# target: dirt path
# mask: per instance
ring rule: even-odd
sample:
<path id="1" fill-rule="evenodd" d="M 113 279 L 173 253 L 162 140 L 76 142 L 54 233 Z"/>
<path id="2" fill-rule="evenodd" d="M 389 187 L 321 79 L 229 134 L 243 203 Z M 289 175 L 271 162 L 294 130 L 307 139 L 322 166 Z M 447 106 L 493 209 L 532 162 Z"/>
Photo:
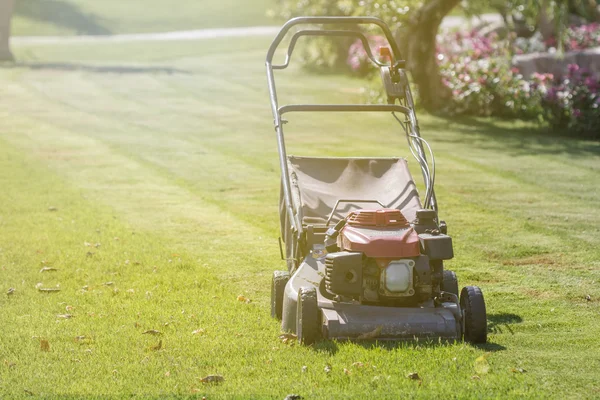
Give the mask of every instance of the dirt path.
<path id="1" fill-rule="evenodd" d="M 193 40 L 247 36 L 274 36 L 279 30 L 280 26 L 258 26 L 254 27 L 222 28 L 152 33 L 101 35 L 57 36 L 17 36 L 11 38 L 11 44 L 15 45 L 28 44 L 40 45 L 65 44 L 108 43 L 141 42 L 139 41 L 170 41 Z M 442 24 L 442 28 L 448 29 L 457 27 L 465 23 L 465 18 L 457 16 L 450 16 L 445 18 Z M 495 14 L 484 14 L 479 17 L 471 19 L 471 23 L 476 23 L 481 20 L 483 21 L 494 22 L 501 20 L 500 16 Z"/>

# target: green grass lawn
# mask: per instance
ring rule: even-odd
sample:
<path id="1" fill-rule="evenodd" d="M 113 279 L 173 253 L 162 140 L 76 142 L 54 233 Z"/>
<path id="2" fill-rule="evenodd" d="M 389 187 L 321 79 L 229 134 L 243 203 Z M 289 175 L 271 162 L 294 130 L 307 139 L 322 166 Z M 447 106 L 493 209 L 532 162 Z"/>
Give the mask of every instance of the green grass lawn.
<path id="1" fill-rule="evenodd" d="M 446 265 L 457 272 L 461 285 L 481 285 L 489 308 L 489 345 L 477 347 L 461 343 L 368 343 L 322 342 L 308 349 L 279 342 L 279 323 L 268 316 L 271 271 L 284 268 L 277 245 L 279 173 L 263 63 L 269 41 L 263 37 L 177 43 L 30 47 L 14 47 L 20 66 L 0 68 L 0 394 L 0 398 L 37 397 L 136 397 L 282 398 L 293 392 L 308 398 L 598 398 L 600 357 L 600 143 L 538 135 L 530 124 L 482 119 L 451 121 L 422 115 L 422 131 L 437 153 L 437 190 L 441 215 L 454 239 L 456 257 Z M 305 155 L 409 155 L 398 127 L 390 116 L 291 116 L 287 128 L 290 153 Z M 308 75 L 293 69 L 279 79 L 282 102 L 357 101 L 359 82 L 346 77 Z M 226 379 L 219 385 L 204 385 L 200 378 L 217 373 Z M 421 382 L 405 377 L 412 372 L 418 372 Z M 60 288 L 50 294 L 37 288 Z M 149 330 L 159 330 L 161 335 L 143 334 Z M 252 302 L 237 301 L 240 294 Z"/>
<path id="2" fill-rule="evenodd" d="M 65 35 L 88 34 L 92 35 L 124 33 L 155 32 L 243 26 L 270 25 L 275 22 L 266 13 L 276 5 L 276 0 L 179 0 L 175 2 L 154 0 L 17 0 L 14 14 L 12 31 L 13 35 Z"/>

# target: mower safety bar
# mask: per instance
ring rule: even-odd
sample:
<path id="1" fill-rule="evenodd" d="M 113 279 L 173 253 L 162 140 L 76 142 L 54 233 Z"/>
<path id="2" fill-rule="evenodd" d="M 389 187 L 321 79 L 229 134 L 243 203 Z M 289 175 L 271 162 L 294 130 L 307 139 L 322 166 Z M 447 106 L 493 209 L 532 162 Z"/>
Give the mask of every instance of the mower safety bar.
<path id="1" fill-rule="evenodd" d="M 384 105 L 362 104 L 353 105 L 351 104 L 308 104 L 304 105 L 287 105 L 281 106 L 278 110 L 280 115 L 291 112 L 400 112 L 405 114 L 409 114 L 410 110 L 406 107 L 399 105 Z"/>
<path id="2" fill-rule="evenodd" d="M 368 57 L 372 62 L 380 67 L 388 66 L 388 64 L 381 62 L 373 55 L 370 44 L 364 34 L 360 32 L 347 30 L 318 30 L 302 30 L 297 32 L 293 35 L 288 48 L 284 64 L 278 64 L 272 65 L 272 69 L 284 69 L 288 67 L 298 39 L 303 36 L 321 36 L 344 37 L 353 37 L 360 40 Z M 405 64 L 404 60 L 400 60 L 394 63 L 394 68 L 404 68 Z"/>
<path id="3" fill-rule="evenodd" d="M 272 43 L 268 51 L 266 62 L 271 65 L 276 50 L 283 39 L 292 27 L 303 24 L 309 25 L 320 24 L 339 24 L 358 25 L 370 24 L 379 26 L 382 30 L 391 48 L 394 59 L 398 63 L 402 62 L 401 54 L 390 29 L 381 19 L 373 17 L 297 17 L 288 21 L 282 28 Z M 326 32 L 338 33 L 341 31 L 324 30 L 318 31 L 324 36 L 331 35 Z M 288 51 L 288 58 L 291 54 L 291 51 L 298 37 L 303 35 L 298 35 L 292 42 Z M 369 46 L 365 46 L 365 50 L 369 51 Z M 365 38 L 362 44 L 368 43 Z M 363 38 L 365 36 L 359 33 Z"/>

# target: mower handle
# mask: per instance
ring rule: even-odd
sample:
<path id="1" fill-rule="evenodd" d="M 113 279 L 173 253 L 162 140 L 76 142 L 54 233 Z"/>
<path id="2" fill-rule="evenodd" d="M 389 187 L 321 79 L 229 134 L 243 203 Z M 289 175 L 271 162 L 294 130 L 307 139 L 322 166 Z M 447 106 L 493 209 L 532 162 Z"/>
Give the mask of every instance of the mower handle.
<path id="1" fill-rule="evenodd" d="M 381 19 L 374 17 L 349 17 L 345 16 L 341 17 L 330 16 L 328 17 L 297 17 L 290 20 L 283 26 L 273 41 L 268 51 L 266 61 L 268 65 L 272 64 L 274 54 L 279 45 L 290 29 L 294 26 L 304 24 L 371 24 L 376 25 L 382 29 L 392 51 L 393 58 L 397 64 L 402 63 L 401 53 L 390 29 Z M 327 35 L 328 30 L 324 29 L 321 32 L 322 35 Z"/>

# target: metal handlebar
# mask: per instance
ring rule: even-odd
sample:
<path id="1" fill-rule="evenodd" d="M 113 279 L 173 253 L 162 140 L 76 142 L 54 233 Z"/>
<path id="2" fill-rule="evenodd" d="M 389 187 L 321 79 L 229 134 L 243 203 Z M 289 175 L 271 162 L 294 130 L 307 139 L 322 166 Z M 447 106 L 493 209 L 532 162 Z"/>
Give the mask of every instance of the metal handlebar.
<path id="1" fill-rule="evenodd" d="M 297 25 L 306 24 L 370 24 L 379 26 L 382 30 L 390 46 L 394 59 L 398 65 L 402 59 L 400 51 L 391 31 L 387 25 L 380 19 L 375 17 L 296 17 L 285 23 L 271 45 L 268 51 L 266 61 L 268 64 L 272 64 L 273 57 L 276 50 L 283 39 L 291 28 Z M 329 30 L 323 29 L 321 34 Z"/>

